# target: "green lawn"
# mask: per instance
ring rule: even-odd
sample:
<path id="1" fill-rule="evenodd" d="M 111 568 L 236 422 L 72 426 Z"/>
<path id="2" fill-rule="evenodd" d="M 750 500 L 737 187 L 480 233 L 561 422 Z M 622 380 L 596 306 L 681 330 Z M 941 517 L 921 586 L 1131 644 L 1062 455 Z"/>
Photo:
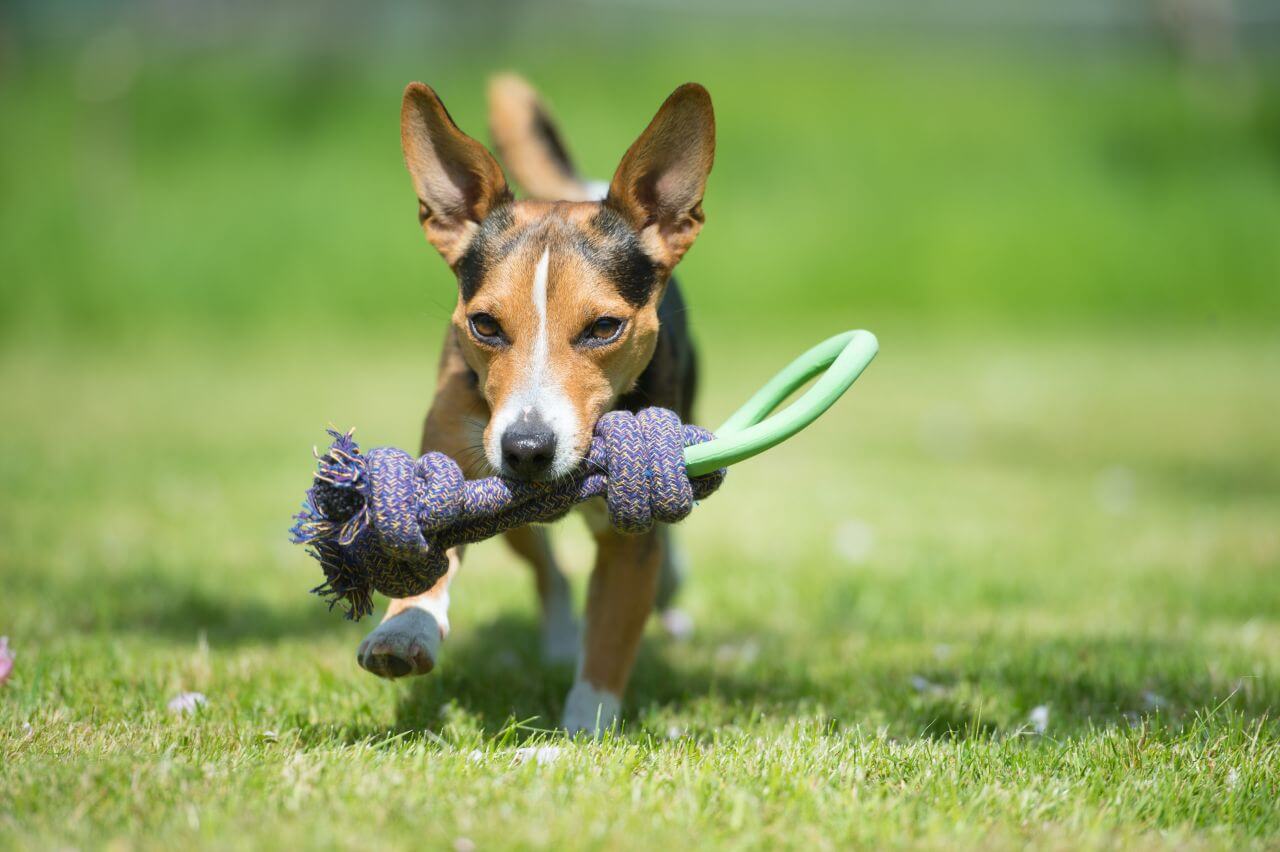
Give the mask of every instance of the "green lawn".
<path id="1" fill-rule="evenodd" d="M 309 46 L 310 7 L 170 44 L 162 21 L 89 37 L 5 38 L 0 80 L 0 630 L 18 656 L 0 695 L 0 847 L 479 847 L 613 848 L 927 846 L 1280 846 L 1280 337 L 1280 64 L 1248 53 L 1233 67 L 1189 69 L 1145 41 L 1023 41 L 992 51 L 984 38 L 901 42 L 815 20 L 663 11 L 580 3 L 569 16 L 484 14 L 432 28 L 409 16 L 383 44 L 360 35 Z M 586 173 L 606 177 L 668 91 L 690 78 L 707 84 L 717 104 L 718 148 L 703 233 L 682 269 L 708 376 L 700 420 L 712 427 L 775 369 L 812 342 L 853 325 L 877 331 L 883 351 L 850 396 L 803 436 L 737 469 L 680 531 L 693 568 L 684 601 L 698 628 L 687 643 L 648 638 L 616 738 L 568 743 L 550 732 L 573 672 L 539 665 L 532 581 L 498 544 L 476 547 L 454 589 L 453 632 L 436 673 L 408 684 L 377 681 L 354 662 L 363 632 L 306 594 L 320 572 L 285 536 L 326 424 L 357 425 L 365 444 L 415 445 L 454 284 L 422 240 L 396 142 L 400 88 L 411 78 L 436 84 L 463 128 L 483 137 L 483 77 L 497 68 L 521 69 L 547 91 Z M 573 518 L 556 530 L 580 594 L 590 547 Z M 165 709 L 184 690 L 205 693 L 208 704 L 189 717 Z M 621 29 L 598 7 L 638 19 Z"/>
<path id="2" fill-rule="evenodd" d="M 1160 55 L 1140 52 L 989 54 L 878 42 L 851 44 L 833 35 L 786 36 L 717 32 L 702 46 L 579 45 L 555 55 L 523 42 L 500 51 L 390 50 L 378 55 L 207 52 L 175 56 L 156 45 L 142 55 L 133 87 L 110 101 L 86 100 L 77 88 L 82 57 L 34 54 L 0 83 L 0 297 L 0 332 L 34 321 L 76 334 L 144 335 L 177 322 L 226 327 L 318 323 L 339 305 L 349 321 L 379 326 L 422 322 L 427 291 L 432 307 L 448 311 L 450 275 L 424 248 L 398 142 L 399 97 L 405 82 L 420 78 L 436 86 L 463 129 L 485 139 L 484 81 L 495 69 L 518 68 L 545 91 L 586 174 L 606 179 L 668 92 L 690 78 L 709 87 L 717 113 L 717 157 L 705 204 L 708 225 L 683 266 L 701 314 L 798 324 L 815 310 L 847 312 L 869 325 L 900 317 L 947 323 L 990 318 L 1073 324 L 1164 322 L 1264 327 L 1280 315 L 1280 191 L 1280 62 L 1258 60 L 1232 74 L 1195 76 Z"/>
<path id="3" fill-rule="evenodd" d="M 572 673 L 538 664 L 532 584 L 499 544 L 476 547 L 455 587 L 454 632 L 435 674 L 392 685 L 361 672 L 353 657 L 361 632 L 305 594 L 318 572 L 284 534 L 323 424 L 357 422 L 366 441 L 411 443 L 428 395 L 435 337 L 356 340 L 359 359 L 326 359 L 305 338 L 156 340 L 91 350 L 27 341 L 0 356 L 9 450 L 1 457 L 0 560 L 15 673 L 0 691 L 0 843 L 6 846 L 353 845 L 434 846 L 683 847 L 692 839 L 752 846 L 949 845 L 1275 844 L 1279 838 L 1280 583 L 1280 448 L 1279 347 L 1273 339 L 1113 335 L 978 338 L 883 328 L 883 353 L 849 397 L 803 437 L 734 471 L 725 489 L 698 509 L 681 532 L 694 568 L 685 600 L 699 627 L 690 642 L 648 638 L 616 739 L 571 744 L 548 732 Z M 731 330 L 703 323 L 710 387 L 703 418 L 712 422 L 823 326 L 747 349 Z M 589 549 L 572 518 L 558 537 L 580 587 Z M 209 704 L 190 718 L 169 713 L 165 703 L 184 689 L 206 693 Z M 1038 706 L 1049 709 L 1043 736 L 1029 721 Z M 540 762 L 519 748 L 559 747 Z"/>

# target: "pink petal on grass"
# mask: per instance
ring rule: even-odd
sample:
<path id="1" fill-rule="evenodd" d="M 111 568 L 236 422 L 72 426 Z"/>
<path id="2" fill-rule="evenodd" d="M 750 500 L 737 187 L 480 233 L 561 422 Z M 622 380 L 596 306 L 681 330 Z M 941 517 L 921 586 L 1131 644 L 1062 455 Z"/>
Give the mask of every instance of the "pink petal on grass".
<path id="1" fill-rule="evenodd" d="M 14 655 L 9 648 L 7 636 L 0 636 L 0 684 L 5 683 L 8 679 L 13 668 L 14 662 Z"/>
<path id="2" fill-rule="evenodd" d="M 182 692 L 169 701 L 167 706 L 170 712 L 191 714 L 208 702 L 204 694 L 197 692 Z"/>

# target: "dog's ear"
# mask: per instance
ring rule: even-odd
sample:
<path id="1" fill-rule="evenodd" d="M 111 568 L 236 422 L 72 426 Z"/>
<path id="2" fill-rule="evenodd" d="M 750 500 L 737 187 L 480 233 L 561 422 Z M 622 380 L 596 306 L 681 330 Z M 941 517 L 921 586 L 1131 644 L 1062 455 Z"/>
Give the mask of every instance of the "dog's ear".
<path id="1" fill-rule="evenodd" d="M 647 252 L 666 268 L 674 267 L 694 241 L 703 223 L 702 202 L 706 181 L 714 161 L 715 131 L 714 115 L 710 95 L 700 84 L 688 83 L 676 89 L 667 99 L 646 129 L 627 151 L 612 180 L 605 204 L 624 217 L 637 231 Z"/>
<path id="2" fill-rule="evenodd" d="M 484 147 L 459 129 L 434 91 L 427 85 L 415 82 L 408 85 L 404 93 L 401 116 L 401 138 L 405 159 L 420 203 L 419 214 L 427 237 L 452 267 L 462 257 L 479 224 L 494 207 L 510 199 L 510 193 L 499 165 Z"/>

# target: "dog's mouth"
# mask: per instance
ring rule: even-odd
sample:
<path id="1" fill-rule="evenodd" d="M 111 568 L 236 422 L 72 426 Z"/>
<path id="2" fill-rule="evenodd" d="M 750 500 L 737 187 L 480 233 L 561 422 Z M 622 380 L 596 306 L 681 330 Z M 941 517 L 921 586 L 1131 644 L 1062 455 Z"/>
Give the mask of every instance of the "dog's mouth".
<path id="1" fill-rule="evenodd" d="M 496 474 L 506 479 L 528 484 L 553 484 L 566 478 L 571 474 L 568 472 L 559 474 L 550 472 L 529 475 L 520 473 L 505 467 Z"/>

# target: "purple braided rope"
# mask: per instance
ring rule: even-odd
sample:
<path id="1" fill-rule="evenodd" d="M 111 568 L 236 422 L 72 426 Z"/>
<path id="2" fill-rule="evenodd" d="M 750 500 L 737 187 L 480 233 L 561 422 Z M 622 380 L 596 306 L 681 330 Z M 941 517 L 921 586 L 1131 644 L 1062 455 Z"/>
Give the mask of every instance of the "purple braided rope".
<path id="1" fill-rule="evenodd" d="M 396 448 L 376 448 L 363 455 L 351 435 L 328 430 L 334 442 L 320 460 L 314 482 L 290 531 L 293 542 L 307 545 L 324 570 L 326 581 L 312 590 L 334 605 L 342 603 L 348 618 L 356 620 L 372 612 L 372 591 L 400 598 L 426 592 L 448 569 L 447 548 L 480 541 L 527 523 L 556 521 L 581 501 L 604 496 L 612 526 L 626 534 L 649 532 L 655 522 L 675 523 L 689 515 L 695 502 L 715 492 L 725 477 L 724 469 L 691 479 L 685 471 L 683 448 L 713 439 L 711 432 L 682 422 L 674 412 L 655 407 L 636 412 L 611 411 L 598 420 L 586 458 L 573 473 L 552 482 L 532 483 L 500 477 L 466 480 L 455 460 L 439 452 L 428 453 L 417 459 Z"/>

